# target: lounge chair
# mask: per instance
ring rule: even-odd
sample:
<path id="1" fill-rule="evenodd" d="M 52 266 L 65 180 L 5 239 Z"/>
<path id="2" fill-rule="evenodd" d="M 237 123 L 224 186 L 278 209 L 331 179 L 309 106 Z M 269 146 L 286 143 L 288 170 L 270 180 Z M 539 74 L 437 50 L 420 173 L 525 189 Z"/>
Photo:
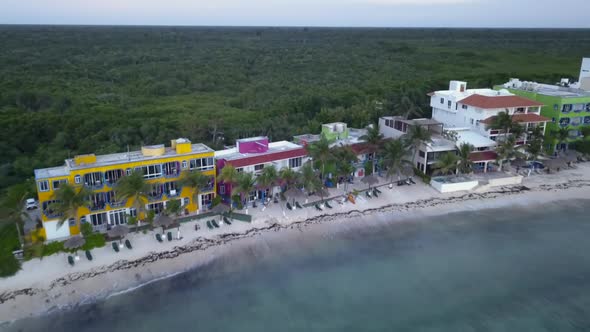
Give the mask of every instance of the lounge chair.
<path id="1" fill-rule="evenodd" d="M 73 257 L 70 254 L 67 259 L 69 264 L 72 266 L 74 266 L 75 262 Z"/>
<path id="2" fill-rule="evenodd" d="M 172 241 L 173 236 L 172 238 L 172 232 L 168 232 L 167 235 L 167 237 L 168 241 Z"/>
<path id="3" fill-rule="evenodd" d="M 119 252 L 119 246 L 116 242 L 112 242 L 112 247 L 115 252 Z"/>
<path id="4" fill-rule="evenodd" d="M 416 184 L 416 182 L 412 179 L 414 178 L 409 178 L 408 181 L 412 184 Z"/>
<path id="5" fill-rule="evenodd" d="M 207 223 L 207 227 L 210 229 L 213 229 L 213 227 L 210 220 L 207 220 L 206 225 Z"/>
<path id="6" fill-rule="evenodd" d="M 226 224 L 231 225 L 231 221 L 225 216 L 223 216 L 223 219 Z"/>
<path id="7" fill-rule="evenodd" d="M 125 247 L 128 249 L 132 249 L 132 246 L 129 240 L 127 240 L 129 239 L 125 240 Z"/>
<path id="8" fill-rule="evenodd" d="M 379 196 L 376 190 L 374 189 L 372 193 L 373 196 L 378 197 Z"/>
<path id="9" fill-rule="evenodd" d="M 325 206 L 329 208 L 330 209 L 332 209 L 332 206 L 327 202 L 325 202 Z"/>
<path id="10" fill-rule="evenodd" d="M 162 237 L 160 233 L 156 233 L 156 234 L 155 236 L 158 242 L 163 242 L 163 241 Z"/>
<path id="11" fill-rule="evenodd" d="M 219 227 L 218 223 L 214 220 L 211 220 L 211 224 L 216 228 L 220 228 Z"/>
<path id="12" fill-rule="evenodd" d="M 383 192 L 381 191 L 377 188 L 374 188 L 374 192 L 375 192 L 379 194 L 380 194 Z"/>
<path id="13" fill-rule="evenodd" d="M 302 209 L 303 208 L 300 204 L 299 202 L 295 202 L 295 204 L 298 209 Z"/>
<path id="14" fill-rule="evenodd" d="M 89 261 L 92 261 L 93 259 L 93 257 L 90 251 L 88 250 L 86 250 L 85 253 L 86 256 Z"/>
<path id="15" fill-rule="evenodd" d="M 316 210 L 321 211 L 323 211 L 321 207 L 317 204 L 315 204 L 315 206 Z"/>
<path id="16" fill-rule="evenodd" d="M 371 198 L 372 196 L 370 192 L 371 191 L 366 191 L 365 193 L 368 198 Z"/>
<path id="17" fill-rule="evenodd" d="M 289 210 L 293 210 L 292 205 L 291 207 L 290 203 L 286 202 L 288 203 L 286 205 Z"/>

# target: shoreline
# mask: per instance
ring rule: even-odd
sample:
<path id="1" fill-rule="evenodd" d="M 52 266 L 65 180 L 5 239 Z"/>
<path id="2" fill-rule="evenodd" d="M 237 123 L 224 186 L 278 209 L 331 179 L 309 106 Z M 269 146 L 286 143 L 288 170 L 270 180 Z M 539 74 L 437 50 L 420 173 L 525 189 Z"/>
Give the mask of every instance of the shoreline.
<path id="1" fill-rule="evenodd" d="M 49 314 L 54 311 L 77 306 L 124 293 L 152 283 L 202 266 L 233 250 L 258 244 L 268 234 L 278 232 L 277 236 L 287 237 L 288 231 L 297 231 L 312 235 L 325 234 L 325 230 L 311 229 L 315 225 L 323 225 L 336 233 L 341 224 L 346 224 L 347 230 L 366 225 L 357 221 L 380 223 L 392 223 L 458 212 L 506 207 L 530 206 L 571 199 L 583 199 L 590 196 L 590 178 L 587 165 L 583 165 L 584 172 L 575 169 L 564 171 L 551 181 L 551 175 L 543 175 L 529 179 L 523 185 L 493 188 L 482 192 L 471 192 L 454 195 L 439 194 L 426 198 L 380 205 L 367 203 L 366 208 L 357 208 L 339 212 L 325 213 L 293 220 L 283 224 L 273 219 L 268 219 L 241 232 L 227 232 L 210 237 L 199 236 L 189 240 L 186 244 L 175 246 L 167 250 L 150 251 L 135 259 L 121 259 L 114 262 L 78 272 L 63 270 L 60 276 L 51 280 L 39 281 L 44 273 L 39 273 L 35 279 L 40 283 L 19 288 L 18 276 L 0 280 L 0 324 L 29 317 Z M 11 279 L 13 287 L 5 289 L 7 279 Z"/>

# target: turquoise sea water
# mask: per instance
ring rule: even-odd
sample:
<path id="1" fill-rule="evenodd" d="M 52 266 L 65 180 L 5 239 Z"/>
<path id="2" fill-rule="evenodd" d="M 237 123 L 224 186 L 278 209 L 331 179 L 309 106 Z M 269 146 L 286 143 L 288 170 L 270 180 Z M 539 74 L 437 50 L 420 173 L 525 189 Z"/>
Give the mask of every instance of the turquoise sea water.
<path id="1" fill-rule="evenodd" d="M 260 248 L 253 248 L 223 257 L 209 265 L 94 304 L 40 318 L 24 320 L 3 328 L 9 331 L 239 331 L 531 331 L 590 331 L 590 201 L 577 201 L 536 207 L 528 210 L 506 209 L 459 213 L 414 222 L 392 223 L 311 239 L 304 233 L 291 241 L 271 241 Z"/>

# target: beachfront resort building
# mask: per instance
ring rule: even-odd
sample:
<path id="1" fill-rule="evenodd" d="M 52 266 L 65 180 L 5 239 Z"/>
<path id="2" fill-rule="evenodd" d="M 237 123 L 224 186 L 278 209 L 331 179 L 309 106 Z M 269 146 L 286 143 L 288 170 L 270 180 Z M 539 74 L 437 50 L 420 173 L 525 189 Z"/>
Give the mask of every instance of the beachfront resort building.
<path id="1" fill-rule="evenodd" d="M 567 149 L 569 143 L 583 138 L 581 128 L 590 126 L 590 73 L 581 72 L 580 82 L 584 83 L 569 84 L 569 80 L 563 78 L 559 84 L 544 84 L 533 82 L 521 81 L 516 78 L 510 79 L 507 83 L 494 87 L 499 90 L 506 90 L 510 92 L 530 99 L 535 100 L 544 105 L 541 110 L 541 115 L 549 119 L 546 132 L 546 149 L 549 151 L 562 150 Z M 556 139 L 554 133 L 561 128 L 565 128 L 569 129 L 569 137 L 567 141 L 560 141 Z M 588 62 L 587 66 L 590 67 L 590 63 L 590 59 L 584 59 Z M 585 86 L 588 90 L 579 87 Z M 589 75 L 583 78 L 583 74 Z"/>
<path id="2" fill-rule="evenodd" d="M 232 165 L 239 172 L 247 172 L 252 173 L 257 176 L 261 174 L 262 170 L 267 167 L 274 167 L 278 172 L 283 168 L 290 168 L 296 171 L 308 160 L 307 151 L 303 146 L 287 141 L 270 142 L 267 137 L 263 136 L 236 140 L 236 146 L 215 152 L 218 175 L 227 164 Z M 271 197 L 275 194 L 280 193 L 280 188 L 278 184 L 273 188 L 258 188 L 249 194 L 247 201 L 263 200 L 267 197 Z M 232 184 L 220 181 L 218 184 L 218 193 L 228 201 L 232 189 Z"/>
<path id="3" fill-rule="evenodd" d="M 192 144 L 188 139 L 180 138 L 171 141 L 171 146 L 159 145 L 143 146 L 141 150 L 105 155 L 86 154 L 67 159 L 63 166 L 35 170 L 35 177 L 44 232 L 43 236 L 48 240 L 62 238 L 79 233 L 73 219 L 57 228 L 60 217 L 50 207 L 55 201 L 55 193 L 64 182 L 77 186 L 84 186 L 93 191 L 89 199 L 89 205 L 80 209 L 78 217 L 84 222 L 90 223 L 97 231 L 104 231 L 115 225 L 127 223 L 127 216 L 137 214 L 132 206 L 134 202 L 122 200 L 116 195 L 117 181 L 133 172 L 140 172 L 153 189 L 149 194 L 146 209 L 152 210 L 157 214 L 164 210 L 169 200 L 180 200 L 184 213 L 191 213 L 207 207 L 215 195 L 215 167 L 213 150 L 203 144 Z M 179 183 L 182 172 L 201 172 L 210 178 L 207 186 L 199 189 L 198 201 L 193 201 L 191 188 L 182 188 Z"/>
<path id="4" fill-rule="evenodd" d="M 366 169 L 368 165 L 373 162 L 373 158 L 376 147 L 367 144 L 363 138 L 367 133 L 367 129 L 363 128 L 349 128 L 347 124 L 342 122 L 322 124 L 320 134 L 310 134 L 298 135 L 293 137 L 294 142 L 303 146 L 319 141 L 322 136 L 330 143 L 330 147 L 339 147 L 348 146 L 357 156 L 357 162 L 353 165 L 355 169 L 352 177 L 364 177 L 366 173 Z M 330 186 L 334 185 L 330 179 L 330 174 L 328 174 L 328 178 L 325 185 Z"/>

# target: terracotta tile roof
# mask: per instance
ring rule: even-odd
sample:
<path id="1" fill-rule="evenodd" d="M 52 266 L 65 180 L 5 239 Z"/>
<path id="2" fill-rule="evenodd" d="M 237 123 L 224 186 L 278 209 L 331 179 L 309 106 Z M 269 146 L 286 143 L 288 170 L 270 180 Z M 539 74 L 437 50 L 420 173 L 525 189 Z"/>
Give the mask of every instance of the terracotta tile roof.
<path id="1" fill-rule="evenodd" d="M 527 113 L 525 114 L 514 114 L 512 117 L 513 122 L 525 123 L 529 122 L 533 123 L 540 122 L 546 122 L 550 121 L 550 119 L 546 117 L 541 116 L 537 114 L 531 113 Z M 480 123 L 487 124 L 492 124 L 496 116 L 492 116 L 480 121 Z"/>
<path id="2" fill-rule="evenodd" d="M 307 152 L 305 148 L 301 148 L 271 153 L 262 154 L 258 155 L 246 156 L 244 158 L 229 160 L 226 162 L 237 168 L 242 167 L 254 165 L 287 159 L 307 156 Z"/>
<path id="3" fill-rule="evenodd" d="M 543 106 L 544 104 L 533 100 L 518 96 L 487 96 L 476 94 L 474 94 L 459 101 L 458 103 L 480 108 L 487 109 L 507 108 L 514 107 Z"/>
<path id="4" fill-rule="evenodd" d="M 497 158 L 497 153 L 494 151 L 478 151 L 476 152 L 472 152 L 469 157 L 472 162 L 491 161 L 495 161 Z"/>

